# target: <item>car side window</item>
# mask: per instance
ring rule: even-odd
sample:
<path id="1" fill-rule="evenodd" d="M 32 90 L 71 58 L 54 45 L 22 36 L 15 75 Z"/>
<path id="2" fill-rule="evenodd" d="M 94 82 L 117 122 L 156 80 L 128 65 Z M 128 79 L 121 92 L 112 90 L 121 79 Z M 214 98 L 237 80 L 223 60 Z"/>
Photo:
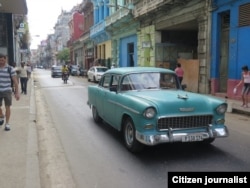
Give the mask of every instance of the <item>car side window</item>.
<path id="1" fill-rule="evenodd" d="M 112 75 L 110 86 L 111 88 L 116 89 L 117 89 L 119 80 L 120 79 L 120 75 Z"/>
<path id="2" fill-rule="evenodd" d="M 132 89 L 130 82 L 129 76 L 128 75 L 124 77 L 121 84 L 121 91 L 133 90 Z"/>
<path id="3" fill-rule="evenodd" d="M 105 75 L 103 79 L 102 86 L 105 88 L 109 88 L 111 77 L 111 76 L 112 75 L 108 74 L 106 75 Z"/>

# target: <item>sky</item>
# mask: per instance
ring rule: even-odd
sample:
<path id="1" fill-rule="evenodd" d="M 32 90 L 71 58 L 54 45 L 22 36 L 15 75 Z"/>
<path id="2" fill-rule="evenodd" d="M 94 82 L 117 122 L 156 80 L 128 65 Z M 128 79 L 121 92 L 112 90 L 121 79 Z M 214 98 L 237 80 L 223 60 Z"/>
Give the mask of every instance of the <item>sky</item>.
<path id="1" fill-rule="evenodd" d="M 63 10 L 70 11 L 75 5 L 79 4 L 83 1 L 81 0 L 26 0 L 28 11 L 28 19 L 29 29 L 31 37 L 31 44 L 30 48 L 35 50 L 40 43 L 40 41 L 41 41 L 46 39 L 48 34 L 50 34 L 54 33 L 54 29 L 53 28 L 55 25 L 57 21 L 58 16 L 61 14 L 61 10 Z"/>

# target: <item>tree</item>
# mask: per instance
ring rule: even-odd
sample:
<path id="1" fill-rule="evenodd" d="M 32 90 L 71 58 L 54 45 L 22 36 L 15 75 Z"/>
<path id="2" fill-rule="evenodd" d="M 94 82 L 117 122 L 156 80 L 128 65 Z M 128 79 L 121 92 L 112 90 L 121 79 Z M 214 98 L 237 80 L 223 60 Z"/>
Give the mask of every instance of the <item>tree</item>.
<path id="1" fill-rule="evenodd" d="M 58 52 L 57 57 L 58 60 L 60 60 L 60 62 L 63 62 L 67 64 L 70 60 L 70 52 L 69 48 L 64 48 L 62 51 Z"/>

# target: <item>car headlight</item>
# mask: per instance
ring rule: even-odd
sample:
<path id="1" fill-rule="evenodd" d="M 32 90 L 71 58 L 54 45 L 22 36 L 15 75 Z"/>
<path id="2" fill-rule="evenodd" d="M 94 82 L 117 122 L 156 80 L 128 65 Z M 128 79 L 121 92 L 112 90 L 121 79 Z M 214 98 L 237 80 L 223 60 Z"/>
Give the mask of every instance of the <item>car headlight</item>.
<path id="1" fill-rule="evenodd" d="M 216 108 L 216 112 L 219 114 L 224 114 L 227 110 L 227 104 L 225 103 L 220 105 Z"/>
<path id="2" fill-rule="evenodd" d="M 150 107 L 151 108 L 147 108 L 144 112 L 144 114 L 143 112 L 144 117 L 149 118 L 149 119 L 154 117 L 156 113 L 156 110 L 154 108 Z"/>

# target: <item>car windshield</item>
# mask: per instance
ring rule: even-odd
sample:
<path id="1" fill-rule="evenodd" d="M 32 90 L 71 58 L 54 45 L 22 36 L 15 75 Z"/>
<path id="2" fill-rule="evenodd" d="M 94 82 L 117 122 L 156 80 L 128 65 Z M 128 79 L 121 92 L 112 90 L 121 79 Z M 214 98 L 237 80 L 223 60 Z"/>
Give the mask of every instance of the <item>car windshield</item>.
<path id="1" fill-rule="evenodd" d="M 104 72 L 108 70 L 107 68 L 103 67 L 98 67 L 96 68 L 97 72 Z"/>
<path id="2" fill-rule="evenodd" d="M 78 66 L 73 66 L 70 68 L 74 69 L 78 69 Z"/>
<path id="3" fill-rule="evenodd" d="M 61 70 L 63 68 L 60 66 L 56 66 L 51 68 L 53 69 L 51 70 Z"/>
<path id="4" fill-rule="evenodd" d="M 123 78 L 121 86 L 121 90 L 132 90 L 151 89 L 175 89 L 179 88 L 178 85 L 179 84 L 177 80 L 176 75 L 171 73 L 158 73 L 152 72 L 154 73 L 150 73 L 146 72 L 148 73 L 135 73 L 127 75 Z"/>

